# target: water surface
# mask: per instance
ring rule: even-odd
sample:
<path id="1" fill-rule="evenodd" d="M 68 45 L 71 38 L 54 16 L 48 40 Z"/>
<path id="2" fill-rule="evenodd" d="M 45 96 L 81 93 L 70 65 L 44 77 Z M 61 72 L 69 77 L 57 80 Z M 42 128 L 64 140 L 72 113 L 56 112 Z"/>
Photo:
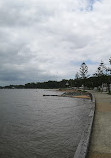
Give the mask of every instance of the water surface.
<path id="1" fill-rule="evenodd" d="M 73 158 L 76 149 L 81 137 L 83 131 L 88 120 L 88 115 L 90 111 L 91 105 L 89 100 L 64 97 L 43 97 L 43 94 L 61 94 L 61 92 L 54 91 L 50 90 L 26 90 L 22 89 L 22 90 L 17 89 L 9 90 L 4 89 L 0 91 L 0 158 Z"/>

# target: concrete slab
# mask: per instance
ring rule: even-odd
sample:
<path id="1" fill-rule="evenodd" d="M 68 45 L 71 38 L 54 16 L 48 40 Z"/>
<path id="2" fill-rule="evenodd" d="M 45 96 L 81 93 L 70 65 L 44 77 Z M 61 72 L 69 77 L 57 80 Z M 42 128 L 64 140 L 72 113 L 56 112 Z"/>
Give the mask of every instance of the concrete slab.
<path id="1" fill-rule="evenodd" d="M 103 93 L 94 93 L 96 100 L 96 109 L 94 123 L 92 133 L 91 140 L 88 153 L 87 158 L 111 158 L 111 96 L 107 94 Z"/>

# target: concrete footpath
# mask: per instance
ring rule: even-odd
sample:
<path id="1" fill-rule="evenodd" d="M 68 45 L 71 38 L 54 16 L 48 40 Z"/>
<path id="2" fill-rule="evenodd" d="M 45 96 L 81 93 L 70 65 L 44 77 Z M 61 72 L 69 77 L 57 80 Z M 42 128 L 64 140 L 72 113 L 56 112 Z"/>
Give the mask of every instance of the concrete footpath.
<path id="1" fill-rule="evenodd" d="M 88 152 L 87 158 L 111 158 L 111 95 L 105 94 L 107 93 L 103 93 L 95 92 L 97 93 L 93 93 L 96 99 L 96 106 L 94 122 L 91 137 L 91 139 Z"/>

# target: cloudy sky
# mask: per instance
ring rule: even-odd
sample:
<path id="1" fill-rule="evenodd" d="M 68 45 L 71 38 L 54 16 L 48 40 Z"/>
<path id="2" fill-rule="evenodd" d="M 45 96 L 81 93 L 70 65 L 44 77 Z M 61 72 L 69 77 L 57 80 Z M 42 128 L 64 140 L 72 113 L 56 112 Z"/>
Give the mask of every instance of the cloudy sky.
<path id="1" fill-rule="evenodd" d="M 54 80 L 59 80 L 64 79 L 74 78 L 77 71 L 79 71 L 80 66 L 83 61 L 88 65 L 89 71 L 89 75 L 95 72 L 101 60 L 108 66 L 108 60 L 111 55 L 111 4 L 110 0 L 0 0 L 0 85 L 19 84 L 23 84 L 28 82 L 32 82 Z"/>

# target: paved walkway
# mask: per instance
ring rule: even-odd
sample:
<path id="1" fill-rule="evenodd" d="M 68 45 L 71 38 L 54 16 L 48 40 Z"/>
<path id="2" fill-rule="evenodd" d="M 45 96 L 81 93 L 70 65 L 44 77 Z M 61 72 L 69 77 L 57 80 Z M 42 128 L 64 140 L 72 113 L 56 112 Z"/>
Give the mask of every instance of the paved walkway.
<path id="1" fill-rule="evenodd" d="M 96 100 L 96 109 L 94 123 L 91 138 L 91 140 L 88 153 L 87 158 L 111 158 L 111 95 L 110 95 L 103 93 L 94 93 Z"/>

